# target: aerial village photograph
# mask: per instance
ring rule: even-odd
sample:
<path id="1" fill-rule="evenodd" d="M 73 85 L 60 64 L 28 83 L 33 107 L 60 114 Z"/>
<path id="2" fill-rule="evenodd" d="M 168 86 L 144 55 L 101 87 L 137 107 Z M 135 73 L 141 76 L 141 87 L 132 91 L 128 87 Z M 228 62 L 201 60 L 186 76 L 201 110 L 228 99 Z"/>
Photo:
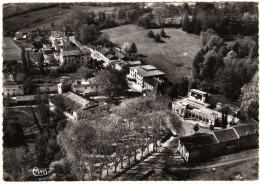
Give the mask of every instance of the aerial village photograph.
<path id="1" fill-rule="evenodd" d="M 255 181 L 259 179 L 259 157 L 258 152 L 259 126 L 258 49 L 259 15 L 258 2 L 198 2 L 64 2 L 49 3 L 2 3 L 2 134 L 2 180 L 7 181 L 222 181 Z"/>

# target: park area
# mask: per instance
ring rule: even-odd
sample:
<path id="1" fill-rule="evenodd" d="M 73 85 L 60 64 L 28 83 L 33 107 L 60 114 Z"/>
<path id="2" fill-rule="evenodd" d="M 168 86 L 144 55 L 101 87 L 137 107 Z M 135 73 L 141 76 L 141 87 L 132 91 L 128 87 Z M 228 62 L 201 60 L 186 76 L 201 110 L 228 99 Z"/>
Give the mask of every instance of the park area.
<path id="1" fill-rule="evenodd" d="M 165 32 L 168 38 L 161 38 L 165 43 L 158 43 L 154 41 L 154 39 L 148 37 L 147 34 L 150 29 L 146 29 L 139 27 L 135 25 L 130 24 L 104 30 L 101 32 L 108 34 L 112 42 L 121 46 L 125 43 L 130 43 L 134 42 L 137 46 L 138 50 L 138 53 L 142 54 L 146 56 L 145 61 L 147 64 L 151 64 L 162 70 L 171 81 L 176 82 L 177 78 L 187 76 L 191 77 L 192 67 L 192 62 L 195 56 L 202 46 L 201 42 L 198 35 L 193 34 L 189 34 L 184 32 L 180 29 L 170 28 L 164 28 Z M 161 29 L 151 29 L 155 34 L 160 33 Z"/>
<path id="2" fill-rule="evenodd" d="M 18 31 L 27 32 L 36 28 L 49 27 L 53 21 L 54 25 L 59 26 L 63 25 L 63 20 L 67 18 L 71 13 L 81 11 L 93 11 L 96 13 L 106 11 L 104 12 L 109 13 L 112 11 L 113 7 L 99 7 L 101 6 L 96 7 L 79 5 L 70 5 L 70 7 L 68 8 L 63 8 L 59 6 L 55 7 L 53 7 L 32 12 L 19 15 L 6 19 L 3 20 L 3 25 L 4 31 L 8 32 L 9 31 Z"/>

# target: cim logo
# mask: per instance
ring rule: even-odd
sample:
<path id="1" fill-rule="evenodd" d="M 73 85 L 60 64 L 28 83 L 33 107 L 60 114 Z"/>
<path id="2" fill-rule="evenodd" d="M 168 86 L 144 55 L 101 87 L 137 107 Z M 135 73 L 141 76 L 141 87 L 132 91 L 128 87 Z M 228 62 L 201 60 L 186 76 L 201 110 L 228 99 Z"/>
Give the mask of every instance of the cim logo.
<path id="1" fill-rule="evenodd" d="M 32 169 L 27 170 L 30 172 L 33 172 L 31 173 L 35 176 L 44 176 L 48 175 L 48 174 L 51 170 L 51 168 L 39 168 L 35 167 Z"/>

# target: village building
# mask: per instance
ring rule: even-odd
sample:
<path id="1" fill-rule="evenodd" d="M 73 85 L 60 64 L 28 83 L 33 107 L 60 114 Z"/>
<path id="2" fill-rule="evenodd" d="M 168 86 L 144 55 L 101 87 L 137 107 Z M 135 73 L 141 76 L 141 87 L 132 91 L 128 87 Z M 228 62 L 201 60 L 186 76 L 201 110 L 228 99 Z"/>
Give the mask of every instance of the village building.
<path id="1" fill-rule="evenodd" d="M 71 49 L 61 49 L 60 56 L 60 65 L 64 64 L 65 62 L 68 63 L 87 63 L 90 59 L 90 52 L 86 51 L 84 52 L 81 50 L 73 48 L 69 48 Z"/>
<path id="2" fill-rule="evenodd" d="M 54 50 L 59 51 L 62 49 L 67 49 L 71 48 L 71 44 L 69 40 L 69 39 L 64 37 L 56 38 L 52 36 L 50 36 L 49 39 L 51 43 L 51 47 L 55 48 L 54 49 Z"/>
<path id="3" fill-rule="evenodd" d="M 38 92 L 42 93 L 57 94 L 58 92 L 58 88 L 57 83 L 44 83 L 42 84 L 38 84 L 36 85 Z"/>
<path id="4" fill-rule="evenodd" d="M 24 90 L 22 85 L 16 84 L 4 84 L 3 87 L 3 95 L 7 97 L 9 96 L 24 95 Z"/>
<path id="5" fill-rule="evenodd" d="M 101 95 L 104 91 L 105 89 L 102 84 L 99 83 L 99 77 L 92 77 L 87 80 L 82 78 L 74 80 L 71 85 L 72 87 L 72 91 L 78 94 L 85 95 L 83 96 L 94 95 Z"/>
<path id="6" fill-rule="evenodd" d="M 9 102 L 11 103 L 8 105 L 14 106 L 18 106 L 31 105 L 35 104 L 36 100 L 36 95 L 24 95 L 20 96 L 17 96 L 11 97 Z"/>
<path id="7" fill-rule="evenodd" d="M 52 49 L 43 49 L 43 53 L 44 61 L 45 64 L 53 64 L 55 60 L 54 56 L 53 51 Z"/>
<path id="8" fill-rule="evenodd" d="M 195 121 L 200 121 L 204 124 L 208 126 L 210 125 L 214 125 L 215 121 L 217 120 L 221 120 L 222 116 L 222 113 L 216 110 L 212 109 L 209 108 L 210 104 L 206 103 L 208 100 L 208 93 L 195 89 L 190 89 L 188 93 L 187 97 L 182 97 L 173 101 L 172 104 L 172 111 L 177 114 L 178 114 L 182 117 L 184 117 L 187 119 L 191 119 Z M 234 123 L 238 121 L 238 118 L 234 117 L 235 116 L 228 115 L 227 118 L 227 122 L 229 123 L 234 122 Z"/>
<path id="9" fill-rule="evenodd" d="M 123 67 L 127 65 L 131 67 L 135 66 L 139 66 L 143 64 L 139 61 L 125 61 L 119 60 L 121 61 L 117 61 L 111 62 L 111 63 L 116 70 L 120 71 L 124 68 Z"/>
<path id="10" fill-rule="evenodd" d="M 148 91 L 157 91 L 157 89 L 158 85 L 163 83 L 164 81 L 163 79 L 165 75 L 166 74 L 162 72 L 152 65 L 140 65 L 142 66 L 138 66 L 130 67 L 130 69 L 129 73 L 127 76 L 128 80 L 133 82 L 137 87 L 137 90 L 141 92 Z"/>
<path id="11" fill-rule="evenodd" d="M 27 33 L 24 33 L 19 31 L 15 33 L 15 37 L 14 38 L 15 40 L 19 40 L 26 39 Z"/>
<path id="12" fill-rule="evenodd" d="M 65 104 L 65 108 L 66 108 L 63 113 L 69 118 L 73 121 L 77 121 L 78 119 L 78 114 L 85 110 L 98 106 L 96 105 L 99 105 L 94 102 L 88 100 L 83 97 L 76 94 L 72 92 L 68 92 L 63 94 L 62 93 L 63 100 Z M 50 110 L 54 110 L 56 108 L 55 101 L 57 97 L 56 95 L 54 96 L 52 96 L 49 101 L 50 109 Z"/>
<path id="13" fill-rule="evenodd" d="M 55 38 L 60 38 L 64 36 L 65 36 L 65 32 L 61 29 L 52 29 L 51 32 L 51 36 Z"/>
<path id="14" fill-rule="evenodd" d="M 258 123 L 250 123 L 248 124 L 244 124 L 232 127 L 233 128 L 218 130 L 213 132 L 209 134 L 195 134 L 190 136 L 184 137 L 179 138 L 178 148 L 177 149 L 186 162 L 194 162 L 205 161 L 214 157 L 233 153 L 241 150 L 258 147 Z"/>

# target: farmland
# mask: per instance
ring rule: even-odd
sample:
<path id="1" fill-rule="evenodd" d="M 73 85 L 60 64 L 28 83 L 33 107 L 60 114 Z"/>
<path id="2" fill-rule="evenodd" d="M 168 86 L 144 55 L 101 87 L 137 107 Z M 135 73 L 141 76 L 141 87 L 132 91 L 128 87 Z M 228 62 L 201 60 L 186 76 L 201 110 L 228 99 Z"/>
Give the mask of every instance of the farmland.
<path id="1" fill-rule="evenodd" d="M 71 5 L 71 7 L 66 9 L 59 7 L 54 7 L 27 13 L 7 19 L 6 18 L 3 22 L 4 31 L 19 31 L 17 30 L 26 31 L 31 30 L 37 27 L 49 26 L 52 22 L 56 25 L 58 26 L 63 24 L 63 20 L 73 12 L 82 11 L 87 11 L 87 10 L 96 12 L 103 11 L 107 12 L 107 13 L 111 12 L 112 8 L 113 7 L 95 7 L 87 6 L 75 5 Z"/>
<path id="2" fill-rule="evenodd" d="M 135 25 L 125 25 L 119 27 L 103 30 L 103 34 L 104 33 L 108 34 L 112 42 L 121 46 L 126 42 L 130 43 L 135 42 L 138 48 L 138 52 L 146 56 L 145 62 L 148 64 L 151 64 L 157 67 L 164 72 L 165 72 L 167 77 L 172 81 L 176 81 L 176 77 L 188 76 L 191 77 L 192 63 L 193 59 L 198 51 L 202 46 L 199 36 L 193 34 L 189 34 L 184 32 L 180 29 L 168 28 L 164 29 L 166 33 L 166 35 L 170 37 L 161 39 L 166 43 L 156 43 L 153 39 L 148 37 L 147 34 L 149 30 L 148 29 L 144 29 Z M 161 29 L 152 29 L 155 34 L 160 33 Z"/>
<path id="3" fill-rule="evenodd" d="M 22 62 L 22 58 L 20 57 L 22 57 L 21 53 L 22 53 L 21 49 L 8 37 L 4 37 L 3 40 L 3 56 L 4 60 L 8 61 L 13 60 L 15 60 L 19 62 L 20 63 Z"/>

